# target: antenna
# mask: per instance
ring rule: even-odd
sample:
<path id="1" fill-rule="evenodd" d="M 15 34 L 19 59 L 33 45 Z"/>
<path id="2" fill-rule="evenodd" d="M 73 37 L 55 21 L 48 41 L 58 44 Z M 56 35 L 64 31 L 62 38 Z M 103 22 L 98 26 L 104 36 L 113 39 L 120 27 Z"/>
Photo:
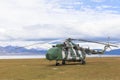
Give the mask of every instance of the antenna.
<path id="1" fill-rule="evenodd" d="M 109 35 L 107 39 L 108 42 L 107 42 L 109 46 L 110 42 L 110 38 Z"/>

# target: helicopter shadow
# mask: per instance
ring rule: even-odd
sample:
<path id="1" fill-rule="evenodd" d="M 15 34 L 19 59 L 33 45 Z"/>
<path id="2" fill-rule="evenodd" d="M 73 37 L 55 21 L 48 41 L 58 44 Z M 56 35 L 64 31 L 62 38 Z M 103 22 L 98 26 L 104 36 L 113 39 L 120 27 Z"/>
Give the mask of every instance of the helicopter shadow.
<path id="1" fill-rule="evenodd" d="M 80 66 L 78 65 L 85 66 L 85 63 L 84 65 L 80 63 L 68 63 L 64 64 L 65 65 L 61 64 L 57 65 L 58 67 L 61 66 L 73 66 L 77 65 Z M 51 67 L 56 66 L 56 64 L 50 64 L 50 65 L 46 65 L 50 67 L 51 66 Z"/>

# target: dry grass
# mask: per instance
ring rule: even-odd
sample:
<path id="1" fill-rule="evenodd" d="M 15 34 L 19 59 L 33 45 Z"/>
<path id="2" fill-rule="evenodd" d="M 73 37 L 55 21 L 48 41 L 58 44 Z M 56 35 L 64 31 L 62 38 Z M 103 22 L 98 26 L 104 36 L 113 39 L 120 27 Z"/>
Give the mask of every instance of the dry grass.
<path id="1" fill-rule="evenodd" d="M 55 66 L 55 61 L 48 61 L 44 59 L 34 59 L 14 60 L 0 60 L 0 80 L 120 80 L 120 57 L 118 58 L 87 58 L 87 63 L 86 65 L 82 65 L 78 63 L 67 63 L 67 65 Z"/>

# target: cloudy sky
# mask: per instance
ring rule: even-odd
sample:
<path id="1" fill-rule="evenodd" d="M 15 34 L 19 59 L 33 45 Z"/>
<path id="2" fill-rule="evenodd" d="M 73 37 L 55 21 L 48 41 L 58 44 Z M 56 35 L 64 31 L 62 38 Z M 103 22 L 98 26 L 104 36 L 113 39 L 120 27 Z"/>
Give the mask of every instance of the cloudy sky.
<path id="1" fill-rule="evenodd" d="M 47 38 L 66 38 L 70 37 L 75 38 L 82 38 L 86 39 L 87 38 L 106 38 L 109 36 L 112 38 L 119 40 L 120 30 L 120 1 L 118 0 L 0 0 L 0 40 L 37 40 Z"/>

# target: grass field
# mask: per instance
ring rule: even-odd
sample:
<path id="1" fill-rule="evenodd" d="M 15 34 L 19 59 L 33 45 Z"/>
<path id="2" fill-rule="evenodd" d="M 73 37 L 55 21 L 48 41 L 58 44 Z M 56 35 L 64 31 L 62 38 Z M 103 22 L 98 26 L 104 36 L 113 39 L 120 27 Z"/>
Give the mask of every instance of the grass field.
<path id="1" fill-rule="evenodd" d="M 55 61 L 48 61 L 44 59 L 20 59 L 14 60 L 0 60 L 0 80 L 120 80 L 120 57 L 116 58 L 115 57 L 111 58 L 87 58 L 87 63 L 86 65 L 82 65 L 78 63 L 67 63 L 67 65 L 65 65 L 55 66 Z"/>

